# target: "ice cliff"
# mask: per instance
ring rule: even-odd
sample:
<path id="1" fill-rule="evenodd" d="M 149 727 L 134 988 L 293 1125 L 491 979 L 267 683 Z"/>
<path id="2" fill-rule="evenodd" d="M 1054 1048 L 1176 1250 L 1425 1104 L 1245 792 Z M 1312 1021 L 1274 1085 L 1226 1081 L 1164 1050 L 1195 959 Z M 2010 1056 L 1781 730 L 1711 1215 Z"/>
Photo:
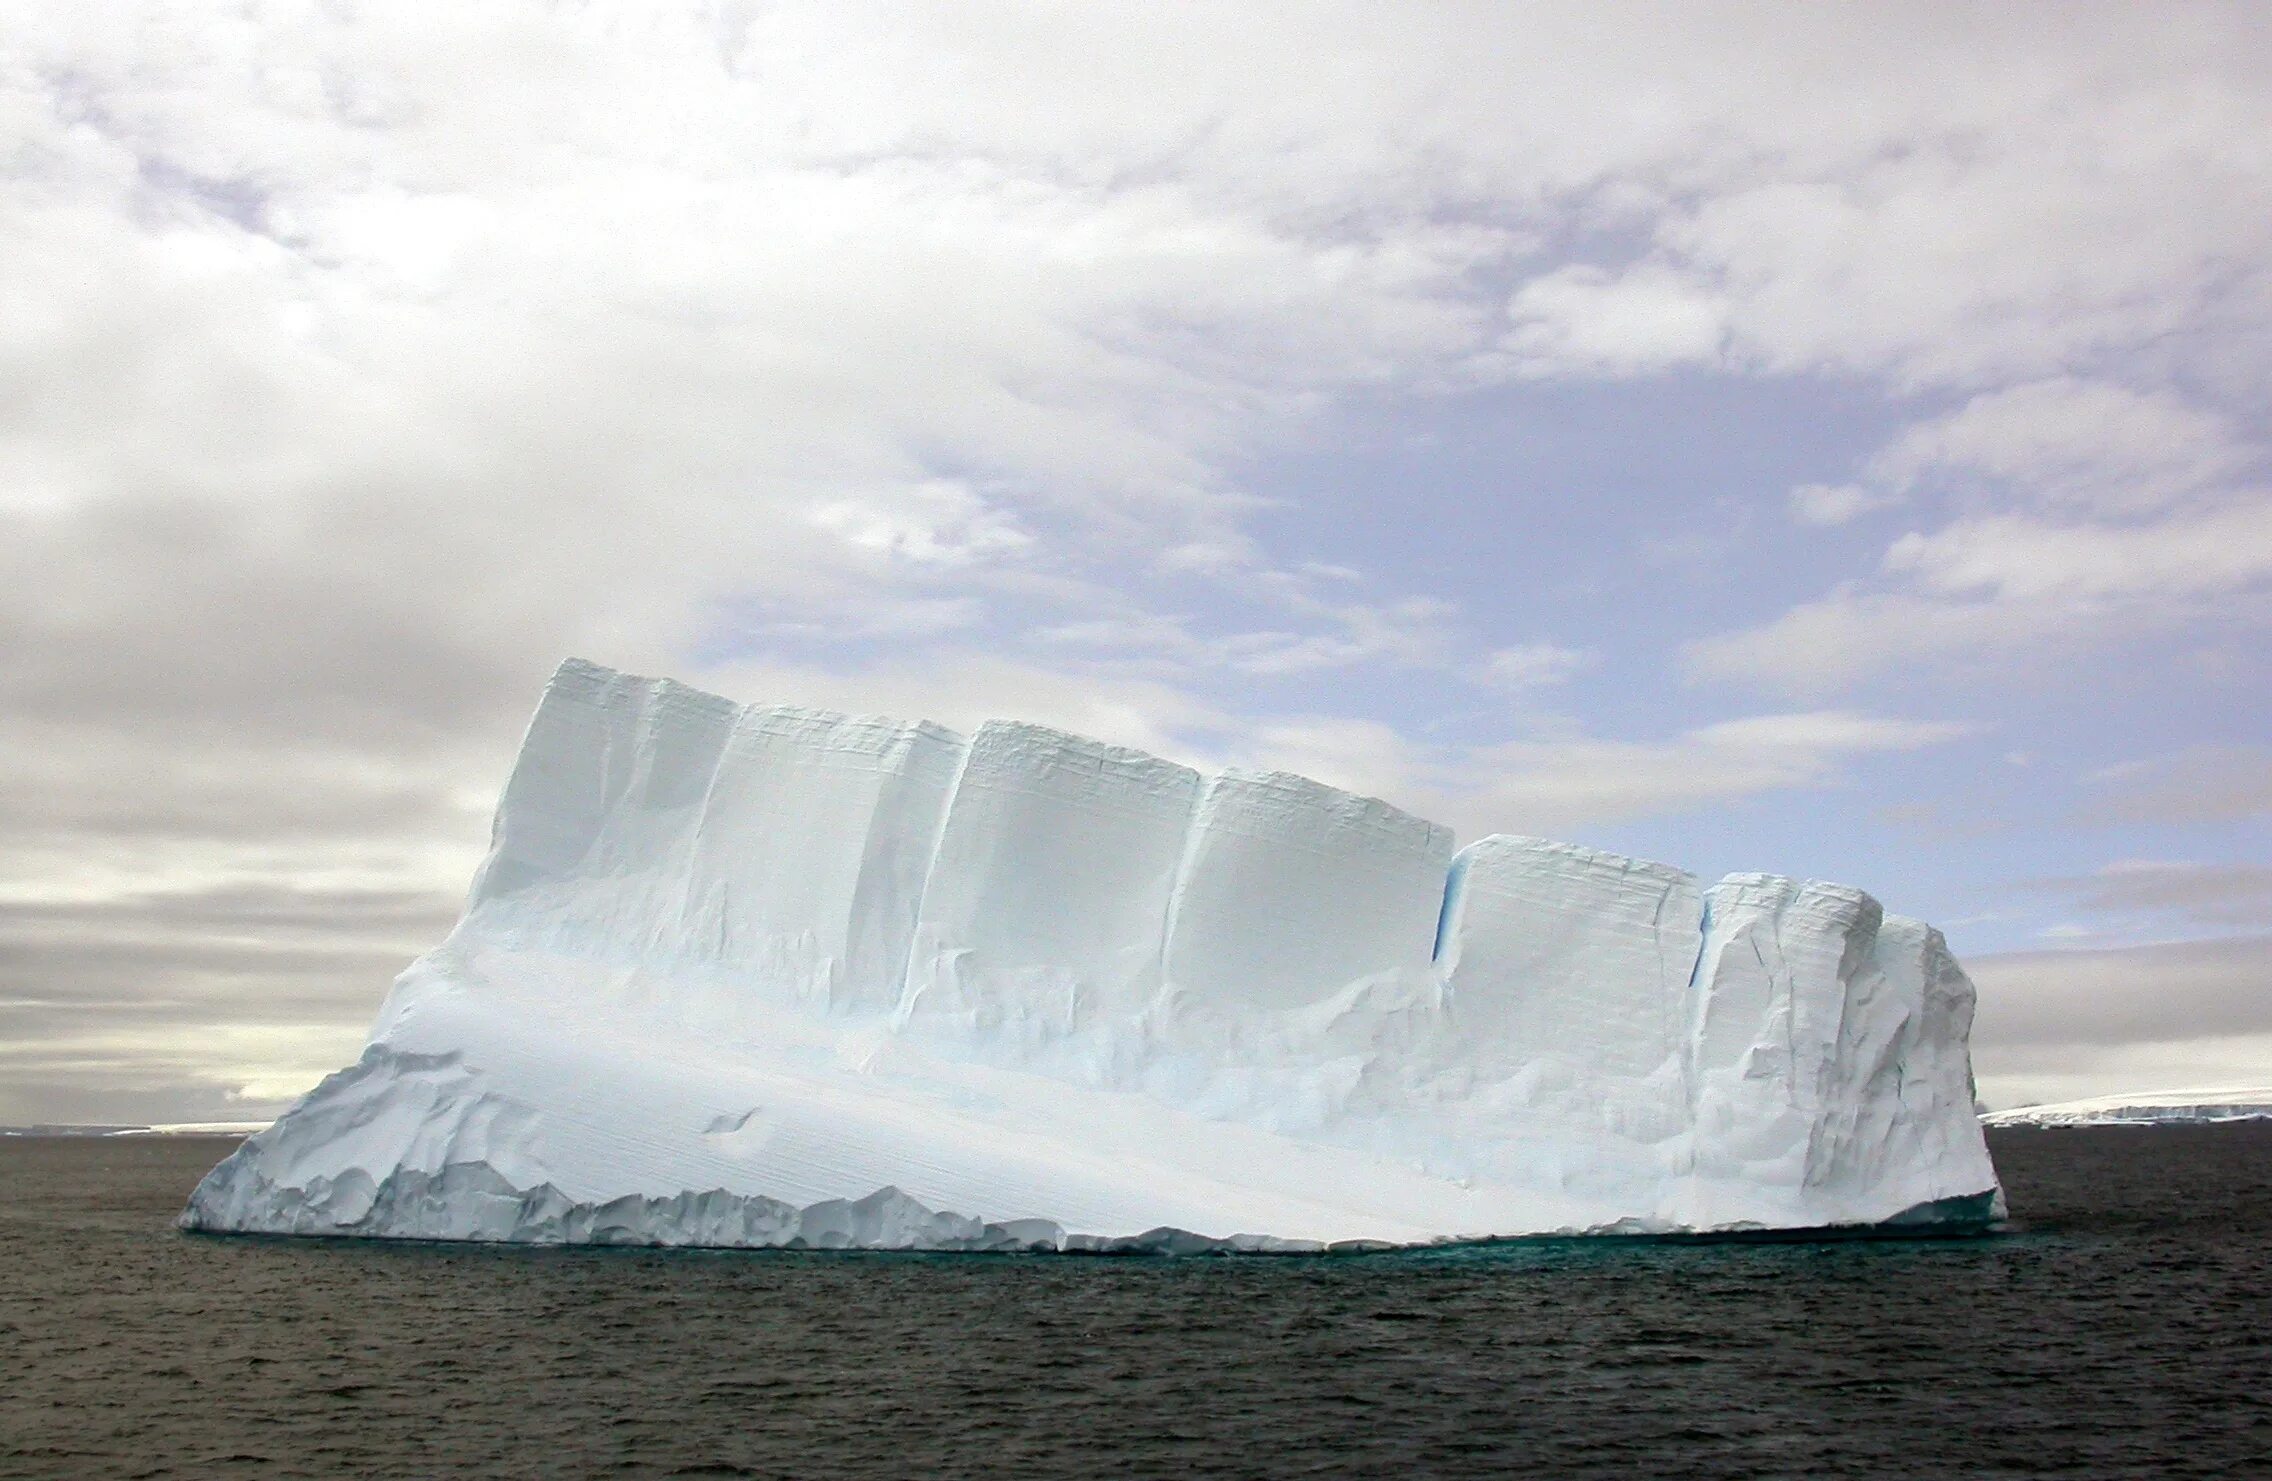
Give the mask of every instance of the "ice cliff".
<path id="1" fill-rule="evenodd" d="M 1937 932 L 1843 886 L 1746 873 L 1706 888 L 1679 870 L 1540 839 L 1489 836 L 1455 853 L 1449 831 L 1385 804 L 1281 773 L 1203 775 L 1155 757 L 1030 725 L 990 722 L 967 739 L 939 727 L 730 701 L 571 660 L 547 687 L 499 806 L 491 849 L 458 927 L 395 982 L 364 1052 L 206 1176 L 181 1220 L 193 1229 L 492 1240 L 985 1249 L 1320 1249 L 1575 1231 L 1647 1232 L 1983 1222 L 1999 1197 L 1973 1104 L 1967 1045 L 1973 990 Z"/>

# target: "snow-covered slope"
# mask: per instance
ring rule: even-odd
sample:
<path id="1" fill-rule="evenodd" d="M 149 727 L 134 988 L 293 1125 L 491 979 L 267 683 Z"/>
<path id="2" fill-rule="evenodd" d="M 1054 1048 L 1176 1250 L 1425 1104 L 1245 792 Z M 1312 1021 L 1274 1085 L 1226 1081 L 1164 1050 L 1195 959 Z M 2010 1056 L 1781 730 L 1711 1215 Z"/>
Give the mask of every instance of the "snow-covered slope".
<path id="1" fill-rule="evenodd" d="M 2059 1127 L 2113 1125 L 2197 1124 L 2265 1119 L 2272 1120 L 2272 1087 L 2257 1086 L 2144 1092 L 2014 1108 L 1984 1116 L 1984 1124 L 1994 1127 Z"/>
<path id="2" fill-rule="evenodd" d="M 1967 1044 L 1973 990 L 1936 933 L 1845 887 L 1742 874 L 1708 888 L 1675 869 L 1542 840 L 1488 837 L 1453 855 L 1449 831 L 1380 803 L 1282 773 L 1202 775 L 1154 757 L 1026 724 L 989 723 L 968 740 L 936 727 L 731 702 L 571 660 L 548 686 L 505 794 L 464 919 L 389 993 L 365 1052 L 208 1175 L 182 1218 L 193 1229 L 508 1240 L 966 1248 L 1313 1249 L 1588 1230 L 1659 1231 L 1985 1221 L 1999 1198 L 1972 1102 Z"/>

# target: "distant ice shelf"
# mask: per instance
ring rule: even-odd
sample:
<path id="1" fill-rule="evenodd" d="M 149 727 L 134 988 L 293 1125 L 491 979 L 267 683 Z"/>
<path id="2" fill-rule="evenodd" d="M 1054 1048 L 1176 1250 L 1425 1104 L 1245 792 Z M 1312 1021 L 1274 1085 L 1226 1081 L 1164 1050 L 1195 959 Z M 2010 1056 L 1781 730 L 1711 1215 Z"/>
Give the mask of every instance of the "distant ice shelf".
<path id="1" fill-rule="evenodd" d="M 329 1078 L 205 1177 L 180 1222 L 200 1230 L 501 1241 L 948 1249 L 1313 1251 L 1564 1233 L 1967 1227 L 1995 1217 L 2001 1197 L 1974 1106 L 1967 1042 L 1974 991 L 1937 932 L 1846 886 L 1740 873 L 1709 887 L 1677 869 L 1542 839 L 1488 836 L 1455 853 L 1449 830 L 1382 803 L 1284 773 L 1199 773 L 1156 757 L 1032 725 L 991 721 L 967 738 L 934 725 L 753 705 L 570 660 L 547 687 L 499 806 L 490 850 L 458 926 L 393 985 L 360 1061 Z"/>
<path id="2" fill-rule="evenodd" d="M 263 1129 L 272 1123 L 265 1121 L 226 1121 L 222 1122 L 174 1123 L 153 1125 L 137 1124 L 44 1123 L 25 1126 L 0 1126 L 0 1137 L 94 1137 L 245 1136 Z"/>
<path id="3" fill-rule="evenodd" d="M 2200 1124 L 2272 1119 L 2272 1087 L 2259 1086 L 2141 1092 L 2013 1108 L 1983 1116 L 1984 1124 L 1991 1127 L 2078 1127 L 2082 1126 Z"/>

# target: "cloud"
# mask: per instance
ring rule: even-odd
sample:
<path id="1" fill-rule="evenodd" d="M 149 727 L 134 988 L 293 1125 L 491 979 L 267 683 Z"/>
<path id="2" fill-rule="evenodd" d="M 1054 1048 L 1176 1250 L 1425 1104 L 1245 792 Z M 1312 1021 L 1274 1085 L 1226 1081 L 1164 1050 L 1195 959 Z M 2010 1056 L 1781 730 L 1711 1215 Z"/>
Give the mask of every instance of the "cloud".
<path id="1" fill-rule="evenodd" d="M 1885 571 L 1926 590 L 1958 596 L 1981 594 L 2017 603 L 2095 604 L 2146 601 L 2178 607 L 2191 600 L 2246 590 L 2272 577 L 2272 499 L 2252 500 L 2203 515 L 2142 526 L 2053 525 L 2015 514 L 1960 521 L 1930 535 L 1912 533 L 1897 540 L 1885 553 Z"/>
<path id="2" fill-rule="evenodd" d="M 2120 517 L 2149 514 L 2199 494 L 2213 494 L 2244 475 L 2261 456 L 2225 417 L 2164 388 L 2137 389 L 2108 381 L 2064 376 L 1980 392 L 1945 414 L 1916 422 L 1868 459 L 1855 483 L 1805 485 L 1790 491 L 1791 511 L 1803 524 L 1834 525 L 1932 493 L 1946 495 L 1963 508 L 2008 501 L 2055 515 Z"/>
<path id="3" fill-rule="evenodd" d="M 2010 16 L 1344 6 L 1297 20 L 1250 7 L 921 11 L 865 5 L 388 8 L 257 3 L 225 23 L 160 5 L 53 7 L 0 41 L 0 730 L 0 885 L 39 983 L 115 984 L 115 1006 L 51 1009 L 10 1072 L 64 1094 L 40 1053 L 139 1105 L 137 1083 L 234 1093 L 263 1061 L 305 1071 L 369 1008 L 385 952 L 320 962 L 286 921 L 232 923 L 276 954 L 224 962 L 183 945 L 183 988 L 150 956 L 139 989 L 114 976 L 163 897 L 230 919 L 223 888 L 446 896 L 461 887 L 531 694 L 567 651 L 754 695 L 956 720 L 1016 713 L 1179 755 L 1298 765 L 1484 826 L 1554 827 L 1837 783 L 1859 758 L 1936 744 L 1953 730 L 1838 708 L 1669 730 L 1644 713 L 1540 738 L 1445 747 L 1413 738 L 1439 684 L 1533 692 L 1615 659 L 1622 632 L 1494 646 L 1483 632 L 1563 627 L 1346 568 L 1272 520 L 1243 474 L 1340 405 L 1585 378 L 1829 375 L 1912 394 L 1919 425 L 1793 503 L 1802 518 L 1848 518 L 1898 496 L 1918 520 L 1877 569 L 1689 655 L 1698 675 L 1841 682 L 1899 660 L 2248 620 L 2263 587 L 2250 423 L 2272 303 L 2260 136 L 2271 69 L 2244 8 L 2110 16 L 2064 31 Z M 135 994 L 214 1015 L 205 1040 L 133 1024 Z M 1642 503 L 1655 561 L 1699 549 Z M 1427 501 L 1386 490 L 1368 519 L 1424 520 Z"/>
<path id="4" fill-rule="evenodd" d="M 1477 670 L 1477 680 L 1491 687 L 1517 693 L 1563 684 L 1596 661 L 1594 654 L 1545 639 L 1496 649 L 1485 654 Z"/>
<path id="5" fill-rule="evenodd" d="M 1764 624 L 1689 641 L 1683 648 L 1683 665 L 1694 680 L 1735 680 L 1799 694 L 1832 692 L 1903 665 L 1994 666 L 2064 650 L 2117 650 L 2197 629 L 2216 641 L 2220 625 L 2258 631 L 2272 608 L 2272 501 L 2251 491 L 2223 507 L 2139 524 L 2055 523 L 2020 513 L 1961 519 L 1930 533 L 1905 533 L 1886 550 L 1877 579 L 1845 583 L 1820 599 L 1797 604 Z M 2238 646 L 2232 661 L 2247 664 L 2247 646 Z"/>
<path id="6" fill-rule="evenodd" d="M 1523 305 L 1525 322 L 1549 327 L 1524 339 L 1527 371 L 1640 374 L 1711 358 L 1770 374 L 1824 373 L 1881 376 L 1904 388 L 1981 388 L 2093 369 L 2121 350 L 2183 335 L 2246 336 L 2264 308 L 2260 266 L 2233 267 L 2235 248 L 2262 258 L 2266 224 L 2243 217 L 2262 162 L 2221 144 L 2257 128 L 2265 106 L 2234 11 L 2202 12 L 2190 34 L 2101 33 L 2086 41 L 2015 37 L 2005 17 L 1929 34 L 1921 12 L 1884 15 L 1834 38 L 1824 17 L 1772 39 L 1745 33 L 1744 75 L 1774 75 L 1780 127 L 1771 141 L 1753 133 L 1759 116 L 1723 104 L 1681 164 L 1627 170 L 1619 221 L 1646 243 L 1625 266 L 1546 269 Z M 1893 91 L 1934 76 L 1935 114 Z M 1882 70 L 1868 82 L 1847 70 L 1866 55 Z M 1705 57 L 1716 50 L 1708 39 L 1667 35 Z M 1833 89 L 1852 105 L 1845 119 L 1827 117 Z M 1684 101 L 1675 85 L 1666 111 L 1677 117 Z"/>
<path id="7" fill-rule="evenodd" d="M 1812 483 L 1790 489 L 1788 500 L 1792 516 L 1803 524 L 1822 526 L 1843 525 L 1873 511 L 1899 504 L 1899 496 L 1852 483 L 1828 484 Z"/>
<path id="8" fill-rule="evenodd" d="M 1910 529 L 1885 548 L 1878 571 L 1754 626 L 1694 640 L 1683 657 L 1696 678 L 1739 680 L 1795 693 L 1829 693 L 1886 669 L 1908 664 L 1995 663 L 2061 647 L 2110 649 L 2221 620 L 2261 629 L 2272 567 L 2272 490 L 2249 480 L 2267 456 L 2225 417 L 2164 388 L 2139 389 L 2069 375 L 1978 393 L 1951 412 L 1915 423 L 1868 459 L 1854 482 L 1799 486 L 1788 497 L 1801 523 L 1837 526 L 1879 509 L 1934 499 L 1952 515 L 1935 529 Z"/>
<path id="9" fill-rule="evenodd" d="M 2260 456 L 2225 418 L 2165 388 L 2136 389 L 2108 382 L 2062 377 L 1981 393 L 1950 413 L 1912 426 L 1870 460 L 1869 475 L 1875 484 L 1903 494 L 1933 482 L 1999 485 L 2046 509 L 2115 516 L 2148 512 L 2234 479 Z"/>
<path id="10" fill-rule="evenodd" d="M 2272 936 L 2243 937 L 2095 950 L 2041 951 L 1974 957 L 1965 964 L 1980 993 L 1973 1038 L 1976 1069 L 1985 1091 L 1993 1091 L 1999 1103 L 2217 1083 L 2263 1083 L 2272 1064 L 2272 991 Z"/>
<path id="11" fill-rule="evenodd" d="M 1116 185 L 917 138 L 829 143 L 834 103 L 803 86 L 811 56 L 778 30 L 727 35 L 693 14 L 563 16 L 475 6 L 431 27 L 354 7 L 265 9 L 241 27 L 62 11 L 13 32 L 1 103 L 15 143 L 0 214 L 0 724 L 0 882 L 128 902 L 225 879 L 451 893 L 461 888 L 530 696 L 562 653 L 583 650 L 634 668 L 728 676 L 748 650 L 967 642 L 1013 606 L 1086 608 L 1158 548 L 1239 545 L 1240 495 L 1215 460 L 1316 390 L 1397 373 L 1468 342 L 1459 278 L 1491 244 L 1471 228 L 1392 220 L 1358 237 L 1272 218 L 1171 171 Z M 1199 703 L 1166 689 L 1025 669 L 993 686 L 1003 705 L 1144 743 Z M 1329 664 L 1423 640 L 1429 614 L 1393 600 L 1286 608 L 1271 640 L 1232 656 L 1255 667 Z M 375 954 L 347 969 L 300 959 L 229 967 L 245 1021 L 297 1022 L 312 983 L 366 1013 L 390 968 Z M 883 663 L 868 683 L 900 713 L 953 713 L 1014 665 Z M 41 914 L 19 921 L 18 960 L 49 982 L 96 981 L 123 945 Z M 777 666 L 775 694 L 823 702 L 844 686 L 824 667 Z M 167 1001 L 175 980 L 152 956 L 140 995 Z"/>
<path id="12" fill-rule="evenodd" d="M 1123 611 L 1044 624 L 1031 634 L 1043 651 L 1057 655 L 1092 654 L 1104 662 L 1190 678 L 1210 673 L 1289 676 L 1375 664 L 1422 669 L 1447 668 L 1457 642 L 1450 605 L 1430 597 L 1369 601 L 1339 594 L 1320 595 L 1320 587 L 1345 588 L 1349 579 L 1336 569 L 1275 570 L 1226 554 L 1209 564 L 1208 574 L 1225 579 L 1248 604 L 1287 625 L 1255 629 L 1220 620 L 1215 631 L 1202 631 L 1195 617 L 1132 607 L 1101 591 L 1091 605 Z"/>
<path id="13" fill-rule="evenodd" d="M 1875 577 L 1849 583 L 1758 626 L 1691 642 L 1684 659 L 1697 677 L 1739 679 L 1802 693 L 1832 690 L 1893 666 L 1918 662 L 1993 662 L 2058 648 L 2113 649 L 2187 630 L 2261 632 L 2272 606 L 2272 492 L 2252 484 L 2219 482 L 2246 469 L 2262 450 L 2233 441 L 2217 421 L 2172 400 L 2061 392 L 2056 435 L 2033 415 L 2046 405 L 2038 399 L 2017 419 L 2008 404 L 1983 417 L 1978 400 L 1952 418 L 1913 430 L 1872 461 L 1876 480 L 1849 497 L 1835 490 L 1817 496 L 1817 519 L 1831 522 L 1881 503 L 1913 497 L 1928 470 L 1970 470 L 1988 479 L 1960 496 L 1966 511 L 1932 531 L 1911 530 L 1888 545 Z M 1996 498 L 2022 507 L 1997 511 L 1980 506 Z"/>
<path id="14" fill-rule="evenodd" d="M 2099 261 L 2081 282 L 2071 253 L 2026 291 L 2050 293 L 2064 283 L 2073 296 L 2025 306 L 2006 299 L 1932 346 L 1888 338 L 1868 358 L 1869 325 L 1845 325 L 1835 344 L 1762 343 L 1750 363 L 1774 370 L 1835 361 L 1921 387 L 1939 385 L 1964 391 L 1961 402 L 1915 422 L 1862 462 L 1848 481 L 1800 485 L 1787 498 L 1800 523 L 1835 526 L 1893 506 L 1920 507 L 1920 523 L 1887 546 L 1878 570 L 1756 625 L 1694 640 L 1684 658 L 1694 677 L 1739 680 L 1797 694 L 1828 694 L 1899 666 L 1974 667 L 2021 661 L 2050 649 L 2105 650 L 2222 621 L 2261 631 L 2272 561 L 2272 493 L 2260 482 L 2268 449 L 2200 383 L 2156 383 L 2157 359 L 2145 349 L 2172 330 L 2167 311 L 2201 316 L 2200 334 L 2235 334 L 2255 310 L 2219 310 L 2206 258 L 2188 274 L 2160 254 L 2176 246 L 2163 240 L 2135 268 L 2195 284 L 2192 304 L 2165 297 L 2150 307 L 2118 302 L 2121 267 Z M 1877 284 L 1855 286 L 1865 301 L 1924 264 L 1936 286 L 1966 285 L 1941 313 L 2007 270 L 1967 272 L 1927 251 Z M 1826 222 L 1854 210 L 1781 187 L 1794 220 L 1815 212 Z M 1997 319 L 2039 316 L 2043 335 L 1996 349 Z M 1825 260 L 1850 275 L 1880 247 L 1840 238 Z M 2014 226 L 2029 205 L 2048 205 L 2039 186 L 2018 188 L 1991 230 Z M 1779 271 L 1763 279 L 1789 310 L 1807 280 Z M 2113 377 L 2103 356 L 2126 346 L 2129 382 Z M 1941 185 L 1958 192 L 1963 170 L 1942 171 Z"/>
<path id="15" fill-rule="evenodd" d="M 1962 724 L 1905 720 L 1844 710 L 1751 716 L 1702 726 L 1661 741 L 1632 741 L 1565 733 L 1539 739 L 1468 746 L 1419 743 L 1389 724 L 1335 717 L 1279 717 L 1255 722 L 1217 715 L 1205 728 L 1203 741 L 1183 753 L 1203 765 L 1230 764 L 1291 770 L 1388 801 L 1453 827 L 1463 841 L 1493 833 L 1568 833 L 1639 818 L 1679 813 L 1769 793 L 1836 786 L 1859 757 L 1942 745 L 1968 733 Z"/>
<path id="16" fill-rule="evenodd" d="M 2216 823 L 2272 816 L 2272 747 L 2241 744 L 2203 744 L 2169 755 L 2125 763 L 2096 772 L 2090 779 L 2101 792 L 2083 811 L 2083 820 L 2100 823 Z"/>
<path id="17" fill-rule="evenodd" d="M 0 900 L 0 1104 L 0 1124 L 48 1120 L 255 1118 L 268 1114 L 353 1056 L 385 985 L 414 952 L 439 938 L 457 913 L 455 894 L 347 887 L 291 887 L 255 880 L 136 893 L 34 896 L 18 892 Z"/>
<path id="18" fill-rule="evenodd" d="M 857 496 L 817 499 L 808 515 L 813 523 L 854 547 L 918 565 L 958 567 L 1020 551 L 1032 544 L 1032 536 L 1020 528 L 1014 516 L 990 505 L 966 484 L 933 478 L 895 490 L 868 490 Z"/>
<path id="19" fill-rule="evenodd" d="M 1981 993 L 1977 1031 L 1984 1055 L 2005 1047 L 2191 1040 L 2216 1032 L 2272 1033 L 2272 994 L 2263 990 L 2272 979 L 2272 937 L 2252 936 L 2080 951 L 2040 951 L 1976 957 L 1965 964 Z"/>
<path id="20" fill-rule="evenodd" d="M 1861 755 L 1914 750 L 1947 742 L 1967 733 L 1962 724 L 1905 720 L 1848 711 L 1817 711 L 1754 716 L 1698 727 L 1666 741 L 1642 742 L 1582 737 L 1513 742 L 1479 748 L 1445 787 L 1443 805 L 1451 816 L 1471 820 L 1473 831 L 1550 832 L 1696 808 L 1779 790 L 1819 788 L 1838 784 L 1844 764 Z"/>
<path id="21" fill-rule="evenodd" d="M 2264 1088 L 2272 1078 L 2272 1034 L 2233 1033 L 2183 1039 L 2104 1045 L 2058 1045 L 2035 1048 L 1992 1049 L 1983 1057 L 1976 1055 L 1976 1081 L 1980 1098 L 1992 1110 L 2110 1095 Z"/>
<path id="22" fill-rule="evenodd" d="M 2181 331 L 2214 307 L 2223 243 L 2252 234 L 2213 193 L 2219 171 L 2200 168 L 2195 142 L 2179 129 L 2160 134 L 2120 165 L 2095 197 L 2086 186 L 2087 156 L 2112 120 L 2086 122 L 2069 114 L 2052 129 L 2007 128 L 1987 152 L 1970 152 L 1945 133 L 1919 148 L 1824 179 L 1786 179 L 1721 193 L 1660 225 L 1657 240 L 1701 282 L 1727 298 L 1731 355 L 1770 373 L 1836 371 L 1883 374 L 1904 387 L 1972 386 L 2090 366 L 2112 349 Z M 2181 229 L 2139 234 L 2131 211 L 2189 210 L 2201 213 Z M 2077 232 L 2108 234 L 2103 254 L 2066 250 Z"/>
<path id="23" fill-rule="evenodd" d="M 1726 333 L 1727 309 L 1707 288 L 1661 267 L 1639 267 L 1616 276 L 1598 267 L 1576 265 L 1529 280 L 1514 295 L 1509 311 L 1513 324 L 1504 345 L 1519 372 L 1532 375 L 1585 373 L 1619 375 L 1654 373 L 1685 365 L 1707 365 L 1718 359 Z"/>
<path id="24" fill-rule="evenodd" d="M 2069 896 L 2079 908 L 2106 916 L 2173 918 L 2196 926 L 2272 928 L 2272 866 L 2237 863 L 2209 863 L 2156 860 L 2127 860 L 2110 864 L 2090 875 L 2044 880 L 2037 888 Z"/>

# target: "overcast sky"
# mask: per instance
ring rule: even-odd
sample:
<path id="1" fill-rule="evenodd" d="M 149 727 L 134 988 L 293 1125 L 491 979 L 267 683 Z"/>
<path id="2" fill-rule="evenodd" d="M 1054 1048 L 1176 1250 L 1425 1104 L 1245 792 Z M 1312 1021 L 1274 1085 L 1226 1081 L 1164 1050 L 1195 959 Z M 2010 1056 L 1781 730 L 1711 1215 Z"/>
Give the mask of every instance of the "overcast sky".
<path id="1" fill-rule="evenodd" d="M 257 1117 L 351 1058 L 393 972 L 449 927 L 536 691 L 570 652 L 728 693 L 945 720 L 1029 717 L 1205 763 L 1276 764 L 1389 798 L 1459 830 L 1541 832 L 1684 864 L 1839 878 L 1943 926 L 1982 989 L 1975 1058 L 1990 1102 L 2272 1078 L 2272 11 L 2262 6 L 1005 5 L 36 3 L 0 31 L 0 1121 Z"/>

